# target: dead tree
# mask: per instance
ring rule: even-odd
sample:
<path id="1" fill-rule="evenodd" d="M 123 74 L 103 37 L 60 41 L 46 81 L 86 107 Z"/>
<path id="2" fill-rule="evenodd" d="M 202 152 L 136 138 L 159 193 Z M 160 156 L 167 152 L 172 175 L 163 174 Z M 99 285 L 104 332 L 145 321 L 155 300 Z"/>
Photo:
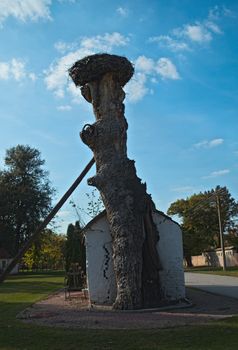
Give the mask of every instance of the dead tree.
<path id="1" fill-rule="evenodd" d="M 124 57 L 106 54 L 96 54 L 85 58 L 76 62 L 68 72 L 76 86 L 80 86 L 83 97 L 92 105 L 97 122 L 85 125 L 80 135 L 82 140 L 93 152 L 96 165 L 96 175 L 88 180 L 88 184 L 94 186 L 100 191 L 106 210 L 111 232 L 113 251 L 113 261 L 117 286 L 117 296 L 114 305 L 114 309 L 137 309 L 137 308 L 158 306 L 161 301 L 161 297 L 159 281 L 159 260 L 156 247 L 158 236 L 152 217 L 154 206 L 150 196 L 146 193 L 146 187 L 137 176 L 134 161 L 127 158 L 127 131 L 128 125 L 124 115 L 124 102 L 125 94 L 122 88 L 130 79 L 134 72 L 132 64 Z"/>

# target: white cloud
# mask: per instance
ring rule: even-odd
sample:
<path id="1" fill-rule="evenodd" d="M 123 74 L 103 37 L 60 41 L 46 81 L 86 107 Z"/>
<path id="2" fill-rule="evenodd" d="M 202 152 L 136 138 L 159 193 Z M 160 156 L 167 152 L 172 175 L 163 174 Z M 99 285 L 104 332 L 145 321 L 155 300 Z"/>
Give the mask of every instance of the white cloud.
<path id="1" fill-rule="evenodd" d="M 232 17 L 232 18 L 236 17 L 234 12 L 228 8 L 224 6 L 220 6 L 222 7 L 215 5 L 217 6 L 215 6 L 209 10 L 208 18 L 211 20 L 216 21 L 222 18 L 223 17 Z"/>
<path id="2" fill-rule="evenodd" d="M 125 46 L 129 43 L 129 38 L 124 36 L 117 32 L 115 32 L 111 34 L 107 33 L 104 35 L 98 35 L 94 37 L 86 37 L 81 40 L 81 46 L 85 49 L 96 51 L 98 50 L 105 51 L 111 51 L 114 47 Z"/>
<path id="3" fill-rule="evenodd" d="M 61 41 L 57 41 L 59 42 L 56 42 L 54 46 L 56 50 L 63 54 L 68 51 L 71 50 L 75 49 L 75 45 L 77 44 L 73 43 L 66 43 Z"/>
<path id="4" fill-rule="evenodd" d="M 150 80 L 153 84 L 157 84 L 158 83 L 158 79 L 156 77 L 152 77 Z"/>
<path id="5" fill-rule="evenodd" d="M 211 173 L 207 176 L 201 177 L 204 179 L 214 178 L 217 177 L 226 175 L 230 173 L 230 170 L 228 169 L 225 169 L 221 170 L 215 171 Z"/>
<path id="6" fill-rule="evenodd" d="M 0 0 L 0 25 L 9 17 L 15 18 L 20 21 L 24 22 L 29 21 L 37 21 L 40 19 L 50 20 L 52 19 L 50 11 L 50 7 L 53 3 L 53 0 Z M 56 0 L 60 2 L 65 2 L 74 3 L 76 0 Z"/>
<path id="7" fill-rule="evenodd" d="M 190 49 L 187 43 L 171 37 L 172 36 L 166 35 L 159 35 L 161 36 L 157 36 L 149 38 L 149 42 L 155 42 L 159 44 L 164 47 L 166 47 L 173 51 L 189 51 Z"/>
<path id="8" fill-rule="evenodd" d="M 167 79 L 171 79 L 175 80 L 180 79 L 180 77 L 178 73 L 175 65 L 167 58 L 163 57 L 164 58 L 160 58 L 157 63 L 156 70 L 163 78 Z"/>
<path id="9" fill-rule="evenodd" d="M 18 60 L 14 58 L 13 58 L 11 62 L 11 72 L 13 76 L 16 81 L 20 81 L 22 79 L 26 76 L 25 67 L 25 63 L 22 61 Z"/>
<path id="10" fill-rule="evenodd" d="M 68 69 L 72 66 L 74 62 L 83 57 L 90 54 L 92 52 L 85 50 L 80 49 L 73 52 L 71 52 L 66 55 L 62 57 L 55 63 L 53 63 L 45 73 L 46 74 L 45 81 L 47 88 L 47 89 L 52 90 L 55 94 L 56 96 L 60 97 L 64 97 L 65 93 L 65 88 L 67 88 L 68 82 Z"/>
<path id="11" fill-rule="evenodd" d="M 57 110 L 62 111 L 69 111 L 73 108 L 69 105 L 59 105 L 61 106 L 57 106 Z"/>
<path id="12" fill-rule="evenodd" d="M 149 58 L 148 58 L 145 56 L 140 56 L 136 59 L 135 63 L 136 69 L 140 71 L 146 72 L 147 73 L 151 73 L 154 69 L 154 64 L 155 64 L 153 59 Z"/>
<path id="13" fill-rule="evenodd" d="M 219 26 L 215 23 L 211 21 L 206 21 L 205 24 L 206 27 L 213 32 L 217 34 L 223 34 L 223 33 Z"/>
<path id="14" fill-rule="evenodd" d="M 78 60 L 88 55 L 93 54 L 97 52 L 111 52 L 114 47 L 123 46 L 127 45 L 129 41 L 129 38 L 122 35 L 119 33 L 115 32 L 111 34 L 107 33 L 101 36 L 99 35 L 92 37 L 84 37 L 79 44 L 79 48 L 75 50 L 70 52 L 63 56 L 51 65 L 45 72 L 45 82 L 48 89 L 54 92 L 55 95 L 61 98 L 65 95 L 66 91 L 70 93 L 73 97 L 75 102 L 79 98 L 78 103 L 82 98 L 80 92 L 68 78 L 68 69 Z M 60 46 L 66 48 L 71 46 L 68 44 L 63 45 L 62 41 Z M 71 43 L 75 48 L 76 43 Z"/>
<path id="15" fill-rule="evenodd" d="M 31 79 L 32 81 L 36 80 L 36 75 L 33 73 L 27 73 L 25 66 L 25 62 L 21 59 L 13 58 L 13 59 L 7 62 L 0 62 L 0 80 L 8 80 L 12 79 L 18 82 L 19 82 L 27 77 Z"/>
<path id="16" fill-rule="evenodd" d="M 76 43 L 69 44 L 62 42 L 55 43 L 55 47 L 62 52 L 69 50 L 71 51 L 64 55 L 51 65 L 45 72 L 45 82 L 47 89 L 52 91 L 56 96 L 60 98 L 64 97 L 66 93 L 69 93 L 72 98 L 73 102 L 81 103 L 83 99 L 81 95 L 80 91 L 68 77 L 68 69 L 78 60 L 88 55 L 94 54 L 96 52 L 111 52 L 115 47 L 128 45 L 129 38 L 124 36 L 119 33 L 106 34 L 92 37 L 85 37 L 77 44 L 78 48 L 72 51 L 72 47 L 76 48 Z M 143 98 L 146 94 L 154 92 L 147 85 L 152 82 L 157 83 L 159 78 L 176 80 L 179 79 L 179 74 L 177 71 L 176 67 L 169 59 L 164 57 L 157 60 L 141 55 L 134 61 L 135 67 L 135 74 L 131 81 L 126 85 L 125 90 L 128 95 L 128 101 L 132 102 L 136 102 Z M 148 74 L 151 77 L 148 79 Z"/>
<path id="17" fill-rule="evenodd" d="M 199 24 L 193 25 L 186 25 L 182 31 L 181 30 L 181 35 L 187 36 L 189 39 L 195 42 L 202 43 L 209 42 L 212 40 L 212 36 L 210 32 L 201 24 L 197 23 Z"/>
<path id="18" fill-rule="evenodd" d="M 213 148 L 218 146 L 222 144 L 223 144 L 224 140 L 225 139 L 219 138 L 218 139 L 214 139 L 209 141 L 205 140 L 198 143 L 194 144 L 194 147 L 198 149 L 205 148 Z"/>
<path id="19" fill-rule="evenodd" d="M 218 139 L 214 139 L 209 142 L 209 147 L 215 147 L 222 144 L 224 141 L 224 140 L 220 138 Z"/>
<path id="20" fill-rule="evenodd" d="M 34 73 L 29 73 L 28 76 L 33 82 L 37 80 L 37 75 Z"/>
<path id="21" fill-rule="evenodd" d="M 80 88 L 76 87 L 74 83 L 72 82 L 70 82 L 67 87 L 67 91 L 71 94 L 72 98 L 72 101 L 75 103 L 79 104 L 84 100 L 81 94 L 81 92 Z"/>
<path id="22" fill-rule="evenodd" d="M 25 23 L 27 20 L 36 21 L 41 18 L 47 19 L 47 20 L 51 19 L 49 6 L 50 7 L 52 0 L 0 0 L 0 23 L 2 23 L 10 16 L 15 18 Z"/>
<path id="23" fill-rule="evenodd" d="M 158 78 L 176 80 L 180 78 L 175 65 L 167 58 L 164 57 L 157 60 L 144 56 L 139 56 L 135 61 L 135 75 L 128 83 L 125 87 L 125 90 L 128 95 L 128 101 L 135 103 L 142 99 L 147 93 L 153 94 L 154 91 L 147 86 L 149 82 L 156 84 L 158 83 Z"/>
<path id="24" fill-rule="evenodd" d="M 209 142 L 205 140 L 203 141 L 201 141 L 193 145 L 194 147 L 199 149 L 200 148 L 206 148 Z"/>
<path id="25" fill-rule="evenodd" d="M 146 74 L 151 74 L 154 76 L 151 78 L 156 78 L 156 74 L 163 78 L 175 80 L 180 78 L 175 65 L 171 62 L 171 60 L 165 57 L 159 58 L 157 61 L 145 56 L 139 56 L 135 61 L 135 70 L 139 72 L 142 72 Z"/>
<path id="26" fill-rule="evenodd" d="M 127 8 L 123 7 L 118 7 L 117 10 L 116 10 L 119 15 L 123 17 L 128 17 L 129 13 L 129 10 Z"/>
<path id="27" fill-rule="evenodd" d="M 10 76 L 9 72 L 10 68 L 8 63 L 4 62 L 0 62 L 0 80 L 8 80 L 9 78 L 9 74 Z"/>
<path id="28" fill-rule="evenodd" d="M 218 6 L 217 5 L 215 6 L 209 10 L 208 18 L 211 20 L 218 20 L 220 16 L 221 12 L 220 14 L 220 10 Z"/>
<path id="29" fill-rule="evenodd" d="M 172 51 L 190 51 L 195 48 L 199 45 L 208 44 L 214 39 L 215 35 L 220 35 L 224 33 L 218 24 L 220 20 L 225 16 L 232 16 L 233 14 L 228 8 L 215 6 L 214 8 L 209 11 L 207 18 L 200 21 L 196 21 L 193 23 L 189 23 L 185 24 L 181 27 L 173 29 L 168 35 L 162 35 L 151 37 L 148 42 L 153 42 L 157 43 L 163 47 L 165 47 Z"/>
<path id="30" fill-rule="evenodd" d="M 137 102 L 143 98 L 148 92 L 148 88 L 146 87 L 146 83 L 147 79 L 146 74 L 139 72 L 135 74 L 135 75 L 129 82 L 125 87 L 125 91 L 127 95 L 128 101 L 129 101 L 133 103 Z"/>
<path id="31" fill-rule="evenodd" d="M 210 10 L 207 18 L 206 18 L 202 21 L 196 21 L 195 23 L 191 24 L 186 24 L 181 28 L 177 28 L 173 30 L 173 34 L 178 38 L 187 39 L 192 43 L 200 44 L 209 43 L 213 39 L 215 34 L 218 35 L 223 33 L 219 26 L 217 23 L 218 19 L 219 21 L 220 16 L 216 15 L 214 11 Z M 222 15 L 224 16 L 224 11 Z"/>
<path id="32" fill-rule="evenodd" d="M 225 7 L 224 5 L 222 8 L 223 15 L 227 17 L 236 18 L 236 14 L 231 10 L 230 9 Z"/>

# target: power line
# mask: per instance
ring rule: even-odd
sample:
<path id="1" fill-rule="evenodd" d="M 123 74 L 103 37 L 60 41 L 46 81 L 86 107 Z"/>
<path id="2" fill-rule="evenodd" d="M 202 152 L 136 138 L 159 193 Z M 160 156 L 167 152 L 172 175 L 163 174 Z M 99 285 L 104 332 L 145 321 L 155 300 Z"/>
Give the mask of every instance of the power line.
<path id="1" fill-rule="evenodd" d="M 225 194 L 226 192 L 222 187 L 220 190 L 219 188 L 216 192 L 208 194 L 206 198 L 200 199 L 202 200 L 197 201 L 197 203 L 193 205 L 193 207 L 184 210 L 184 211 L 186 214 L 192 212 L 197 212 L 202 209 L 204 209 L 203 203 L 207 204 L 208 206 L 209 202 L 208 200 L 216 196 L 216 193 L 223 194 L 221 193 Z"/>

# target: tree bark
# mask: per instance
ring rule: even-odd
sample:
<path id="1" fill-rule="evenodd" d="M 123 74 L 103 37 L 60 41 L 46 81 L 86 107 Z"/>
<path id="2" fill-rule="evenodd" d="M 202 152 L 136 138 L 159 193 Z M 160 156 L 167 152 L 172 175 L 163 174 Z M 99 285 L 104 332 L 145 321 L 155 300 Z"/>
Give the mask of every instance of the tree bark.
<path id="1" fill-rule="evenodd" d="M 193 266 L 192 260 L 192 256 L 190 255 L 186 255 L 185 258 L 186 263 L 187 267 L 192 268 Z"/>
<path id="2" fill-rule="evenodd" d="M 159 284 L 159 260 L 156 247 L 158 236 L 152 217 L 153 203 L 150 196 L 146 192 L 146 187 L 137 176 L 134 161 L 127 158 L 127 131 L 128 125 L 124 115 L 124 106 L 123 102 L 125 95 L 117 75 L 110 71 L 105 73 L 96 80 L 87 82 L 81 89 L 83 95 L 87 101 L 92 103 L 96 120 L 94 124 L 85 126 L 80 134 L 82 141 L 93 151 L 97 174 L 88 180 L 88 184 L 94 186 L 100 191 L 106 210 L 111 232 L 113 251 L 113 260 L 117 286 L 117 296 L 113 308 L 118 309 L 136 309 L 144 307 L 157 306 L 161 300 Z"/>

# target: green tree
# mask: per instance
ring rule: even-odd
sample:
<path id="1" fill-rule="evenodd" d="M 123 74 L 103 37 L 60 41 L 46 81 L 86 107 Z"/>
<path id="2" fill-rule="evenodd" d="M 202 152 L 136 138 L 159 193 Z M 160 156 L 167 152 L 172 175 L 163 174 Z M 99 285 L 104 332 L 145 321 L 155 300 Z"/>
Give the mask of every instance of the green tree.
<path id="1" fill-rule="evenodd" d="M 41 220 L 46 216 L 51 208 L 51 202 L 54 190 L 51 186 L 48 178 L 48 174 L 43 168 L 45 161 L 41 159 L 40 152 L 36 149 L 29 146 L 19 145 L 9 149 L 6 152 L 4 169 L 0 171 L 0 244 L 4 246 L 12 255 L 16 254 L 24 243 L 31 236 Z"/>
<path id="2" fill-rule="evenodd" d="M 65 245 L 65 253 L 66 267 L 66 271 L 69 271 L 70 265 L 73 264 L 78 263 L 82 269 L 85 275 L 86 273 L 86 258 L 85 243 L 83 234 L 80 225 L 79 221 L 76 221 L 75 225 L 71 224 L 68 225 L 67 233 L 67 237 Z"/>
<path id="3" fill-rule="evenodd" d="M 208 249 L 214 249 L 220 246 L 218 217 L 217 206 L 217 197 L 220 197 L 221 209 L 221 213 L 222 229 L 228 238 L 229 232 L 237 231 L 236 221 L 235 220 L 238 214 L 238 204 L 231 195 L 226 187 L 217 186 L 216 188 L 209 191 L 201 192 L 185 199 L 180 199 L 170 205 L 168 212 L 169 215 L 177 215 L 182 220 L 182 224 L 184 248 L 184 255 L 188 266 L 191 266 L 191 256 L 199 254 Z"/>
<path id="4" fill-rule="evenodd" d="M 64 269 L 64 254 L 65 236 L 59 235 L 48 229 L 46 229 L 39 238 L 25 254 L 22 260 L 23 266 L 29 269 L 43 270 L 44 269 Z"/>

